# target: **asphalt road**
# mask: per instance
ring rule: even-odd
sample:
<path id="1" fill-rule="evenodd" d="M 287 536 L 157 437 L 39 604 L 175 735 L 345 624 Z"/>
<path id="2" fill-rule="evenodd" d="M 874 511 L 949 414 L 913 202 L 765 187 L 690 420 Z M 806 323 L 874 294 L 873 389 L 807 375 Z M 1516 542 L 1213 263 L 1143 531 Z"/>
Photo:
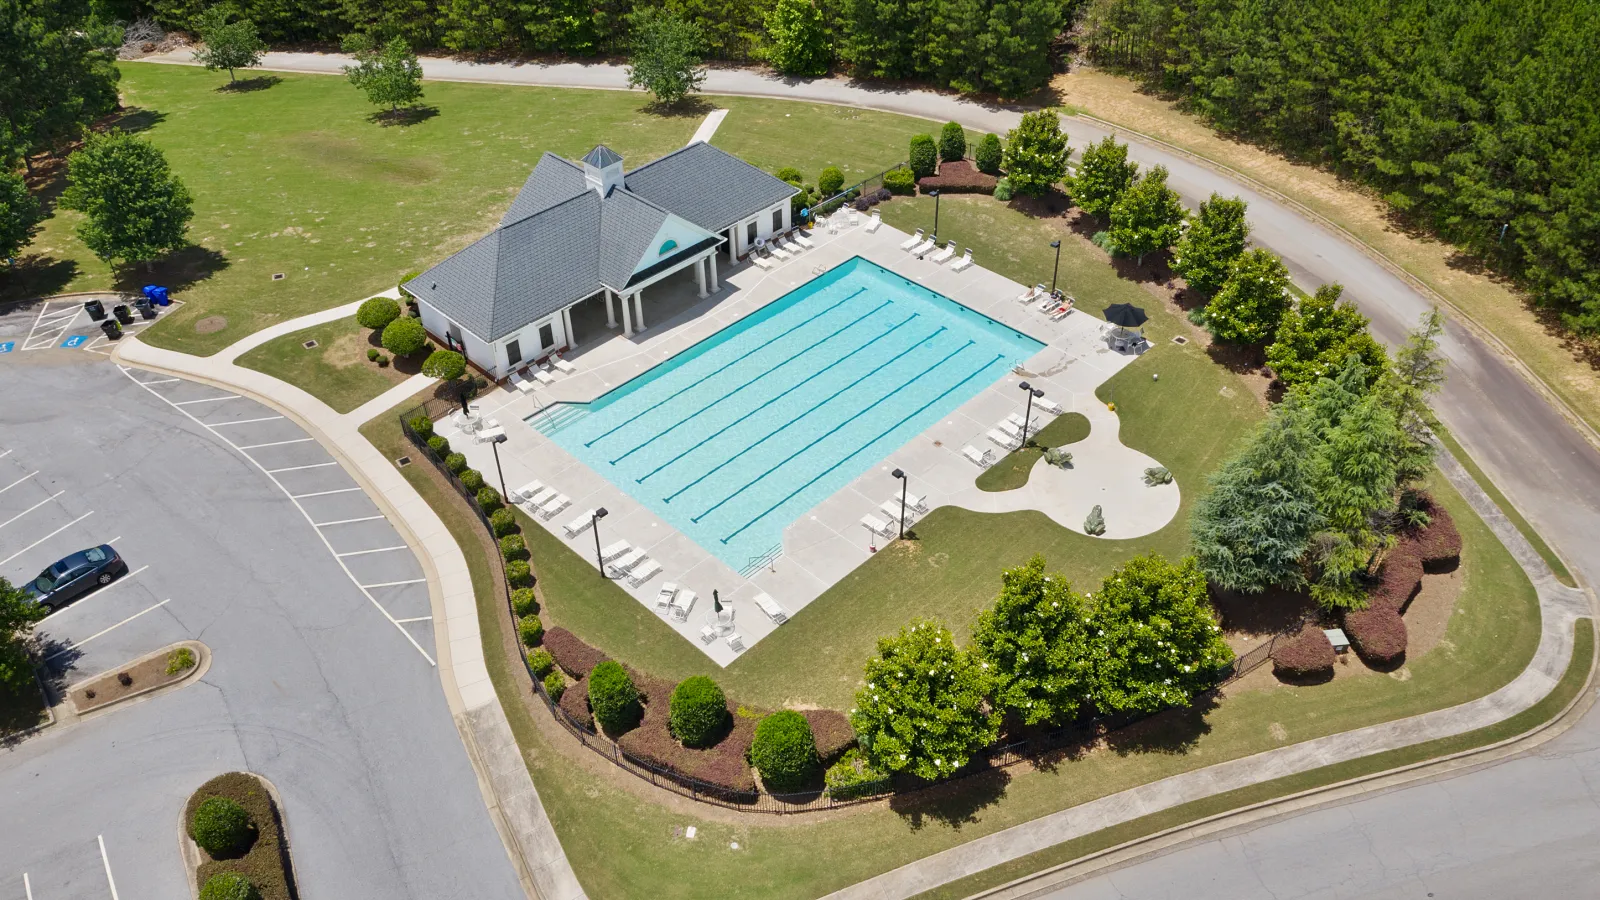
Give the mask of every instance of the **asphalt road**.
<path id="1" fill-rule="evenodd" d="M 120 368 L 82 350 L 47 349 L 0 359 L 0 572 L 18 582 L 67 552 L 109 540 L 135 572 L 55 613 L 40 628 L 61 681 L 70 683 L 183 639 L 202 640 L 215 655 L 208 673 L 187 686 L 52 728 L 0 751 L 0 899 L 181 898 L 187 891 L 179 850 L 180 813 L 190 793 L 213 774 L 242 769 L 265 775 L 281 791 L 303 898 L 521 898 L 513 868 L 490 820 L 431 660 L 433 637 L 420 565 L 369 499 L 313 439 L 266 407 L 210 387 Z"/>

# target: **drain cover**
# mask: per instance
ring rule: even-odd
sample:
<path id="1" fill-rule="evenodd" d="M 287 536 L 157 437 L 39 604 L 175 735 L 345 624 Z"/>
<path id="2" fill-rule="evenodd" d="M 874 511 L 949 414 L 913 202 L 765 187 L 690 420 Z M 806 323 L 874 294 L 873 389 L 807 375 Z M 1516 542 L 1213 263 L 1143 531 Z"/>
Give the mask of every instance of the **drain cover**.
<path id="1" fill-rule="evenodd" d="M 1188 343 L 1188 339 L 1186 337 L 1179 335 L 1172 338 L 1173 343 L 1182 345 Z"/>
<path id="2" fill-rule="evenodd" d="M 306 340 L 302 346 L 306 349 L 313 349 L 318 346 L 318 342 L 315 340 Z"/>
<path id="3" fill-rule="evenodd" d="M 274 281 L 282 280 L 286 277 L 284 273 L 275 273 L 270 277 Z"/>
<path id="4" fill-rule="evenodd" d="M 396 459 L 397 466 L 402 468 L 408 466 L 411 462 L 411 458 L 408 456 L 403 456 Z"/>

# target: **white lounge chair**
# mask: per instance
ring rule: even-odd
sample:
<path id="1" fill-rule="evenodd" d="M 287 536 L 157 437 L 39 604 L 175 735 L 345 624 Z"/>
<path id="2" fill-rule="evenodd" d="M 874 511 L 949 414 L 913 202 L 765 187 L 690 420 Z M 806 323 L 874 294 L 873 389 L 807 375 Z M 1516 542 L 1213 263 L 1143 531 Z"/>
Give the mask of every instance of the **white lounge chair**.
<path id="1" fill-rule="evenodd" d="M 735 652 L 742 652 L 745 648 L 742 637 L 736 632 L 729 634 L 726 639 L 727 645 Z"/>
<path id="2" fill-rule="evenodd" d="M 1006 419 L 1007 422 L 1020 428 L 1024 423 L 1024 419 L 1022 414 L 1013 412 Z M 1030 432 L 1037 428 L 1040 423 L 1040 417 L 1034 415 L 1027 423 Z"/>
<path id="3" fill-rule="evenodd" d="M 911 249 L 910 253 L 916 258 L 921 259 L 937 247 L 936 241 L 930 238 L 924 241 Z"/>
<path id="4" fill-rule="evenodd" d="M 797 231 L 792 236 L 792 240 L 797 243 L 802 247 L 806 249 L 814 249 L 816 245 L 804 234 Z"/>
<path id="5" fill-rule="evenodd" d="M 965 445 L 962 450 L 963 456 L 976 465 L 986 468 L 993 464 L 994 461 L 992 451 L 985 449 L 981 451 L 977 448 L 970 445 Z"/>
<path id="6" fill-rule="evenodd" d="M 648 559 L 641 565 L 635 568 L 629 575 L 629 581 L 632 586 L 639 587 L 649 580 L 662 572 L 662 567 L 656 560 Z"/>
<path id="7" fill-rule="evenodd" d="M 898 499 L 884 501 L 878 508 L 889 516 L 892 521 L 901 519 L 901 505 Z M 905 525 L 909 526 L 915 517 L 915 510 L 908 502 L 905 506 Z"/>
<path id="8" fill-rule="evenodd" d="M 525 498 L 527 505 L 535 510 L 556 497 L 559 493 L 556 489 L 549 487 L 542 487 L 531 495 Z"/>
<path id="9" fill-rule="evenodd" d="M 541 368 L 531 368 L 528 372 L 541 384 L 548 385 L 556 383 L 554 377 L 547 371 Z"/>
<path id="10" fill-rule="evenodd" d="M 951 258 L 956 253 L 956 242 L 952 239 L 945 247 L 932 254 L 929 258 L 934 264 L 942 264 Z"/>
<path id="11" fill-rule="evenodd" d="M 969 247 L 961 258 L 951 263 L 950 268 L 952 272 L 959 272 L 969 267 L 974 264 L 972 251 Z"/>
<path id="12" fill-rule="evenodd" d="M 1034 301 L 1048 292 L 1042 284 L 1035 286 L 1016 298 L 1019 303 L 1026 304 Z"/>
<path id="13" fill-rule="evenodd" d="M 773 263 L 769 260 L 756 253 L 752 253 L 749 258 L 752 263 L 765 270 L 769 270 L 773 268 Z"/>
<path id="14" fill-rule="evenodd" d="M 859 212 L 853 206 L 848 211 L 849 223 L 852 226 L 856 226 L 860 224 L 860 217 Z"/>
<path id="15" fill-rule="evenodd" d="M 699 634 L 703 644 L 710 645 L 715 641 L 718 635 L 717 629 L 709 624 L 702 628 Z"/>
<path id="16" fill-rule="evenodd" d="M 997 425 L 997 430 L 1011 439 L 1016 440 L 1020 439 L 1021 429 L 1021 425 L 1008 420 L 1002 422 Z"/>
<path id="17" fill-rule="evenodd" d="M 567 495 L 561 494 L 540 505 L 539 510 L 543 518 L 550 519 L 555 515 L 566 509 L 571 503 L 570 499 Z"/>
<path id="18" fill-rule="evenodd" d="M 490 442 L 496 438 L 506 434 L 505 430 L 497 424 L 491 426 L 482 428 L 474 434 L 476 442 L 481 443 Z"/>
<path id="19" fill-rule="evenodd" d="M 1064 413 L 1064 408 L 1058 403 L 1047 397 L 1042 398 L 1038 398 L 1034 401 L 1035 405 L 1049 413 L 1058 416 Z"/>
<path id="20" fill-rule="evenodd" d="M 1054 321 L 1058 321 L 1064 318 L 1073 312 L 1073 307 L 1070 305 L 1062 305 L 1049 313 L 1050 320 Z"/>
<path id="21" fill-rule="evenodd" d="M 608 563 L 612 570 L 620 572 L 627 572 L 633 569 L 647 558 L 646 552 L 640 548 L 633 548 Z"/>
<path id="22" fill-rule="evenodd" d="M 672 601 L 679 592 L 678 584 L 670 582 L 663 583 L 656 596 L 655 605 L 657 611 L 663 613 L 667 612 Z"/>
<path id="23" fill-rule="evenodd" d="M 919 228 L 913 236 L 904 241 L 900 245 L 900 249 L 908 252 L 923 242 L 924 238 L 924 230 Z"/>
<path id="24" fill-rule="evenodd" d="M 628 552 L 631 547 L 628 541 L 618 541 L 606 547 L 601 551 L 602 560 L 609 562 L 623 555 Z"/>
<path id="25" fill-rule="evenodd" d="M 589 509 L 584 512 L 564 525 L 563 529 L 568 538 L 574 538 L 582 533 L 592 526 L 595 510 Z"/>
<path id="26" fill-rule="evenodd" d="M 577 371 L 577 367 L 573 364 L 563 359 L 556 358 L 553 362 L 553 366 L 558 370 L 566 374 L 573 374 Z"/>
<path id="27" fill-rule="evenodd" d="M 541 481 L 535 480 L 527 483 L 516 490 L 513 494 L 511 498 L 514 502 L 519 502 L 529 500 L 537 493 L 545 489 L 545 485 Z"/>
<path id="28" fill-rule="evenodd" d="M 522 376 L 521 372 L 513 371 L 510 376 L 510 381 L 512 385 L 519 393 L 526 394 L 531 393 L 538 386 L 531 380 Z"/>
<path id="29" fill-rule="evenodd" d="M 889 524 L 873 515 L 869 514 L 861 517 L 860 524 L 876 535 L 885 536 L 893 535 L 894 531 Z"/>
<path id="30" fill-rule="evenodd" d="M 1059 299 L 1049 292 L 1046 292 L 1041 298 L 1036 308 L 1043 312 L 1052 312 L 1060 306 L 1068 302 L 1066 298 Z"/>
<path id="31" fill-rule="evenodd" d="M 759 609 L 769 617 L 775 624 L 783 624 L 787 619 L 787 613 L 775 600 L 765 593 L 758 593 L 754 600 Z"/>
<path id="32" fill-rule="evenodd" d="M 881 226 L 882 222 L 880 211 L 874 210 L 869 217 L 865 230 L 868 233 L 873 233 Z"/>
<path id="33" fill-rule="evenodd" d="M 680 590 L 672 599 L 669 604 L 674 617 L 682 621 L 686 621 L 697 599 L 697 595 L 693 591 L 685 590 Z"/>
<path id="34" fill-rule="evenodd" d="M 1015 437 L 1005 434 L 998 430 L 991 429 L 986 436 L 992 442 L 1008 450 L 1013 450 L 1017 448 L 1020 443 Z"/>
<path id="35" fill-rule="evenodd" d="M 765 249 L 773 256 L 780 260 L 787 261 L 794 255 L 773 243 L 768 243 Z"/>

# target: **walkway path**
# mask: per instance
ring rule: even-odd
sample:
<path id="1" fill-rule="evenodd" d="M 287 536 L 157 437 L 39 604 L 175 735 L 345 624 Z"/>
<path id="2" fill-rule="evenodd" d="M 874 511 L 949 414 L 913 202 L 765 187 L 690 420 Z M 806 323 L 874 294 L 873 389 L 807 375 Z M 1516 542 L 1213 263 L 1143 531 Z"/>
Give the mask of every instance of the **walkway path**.
<path id="1" fill-rule="evenodd" d="M 705 142 L 709 143 L 712 139 L 721 123 L 728 113 L 728 109 L 717 109 L 709 113 L 692 137 L 688 143 Z"/>

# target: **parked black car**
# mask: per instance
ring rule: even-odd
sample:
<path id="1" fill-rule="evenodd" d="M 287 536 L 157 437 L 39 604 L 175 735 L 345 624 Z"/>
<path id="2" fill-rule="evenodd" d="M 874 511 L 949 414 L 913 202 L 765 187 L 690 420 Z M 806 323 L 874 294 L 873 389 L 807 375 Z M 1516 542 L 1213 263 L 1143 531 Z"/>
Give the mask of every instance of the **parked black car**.
<path id="1" fill-rule="evenodd" d="M 129 571 L 128 565 L 108 543 L 72 554 L 48 567 L 23 587 L 39 605 L 53 612 L 96 587 L 106 585 Z"/>

